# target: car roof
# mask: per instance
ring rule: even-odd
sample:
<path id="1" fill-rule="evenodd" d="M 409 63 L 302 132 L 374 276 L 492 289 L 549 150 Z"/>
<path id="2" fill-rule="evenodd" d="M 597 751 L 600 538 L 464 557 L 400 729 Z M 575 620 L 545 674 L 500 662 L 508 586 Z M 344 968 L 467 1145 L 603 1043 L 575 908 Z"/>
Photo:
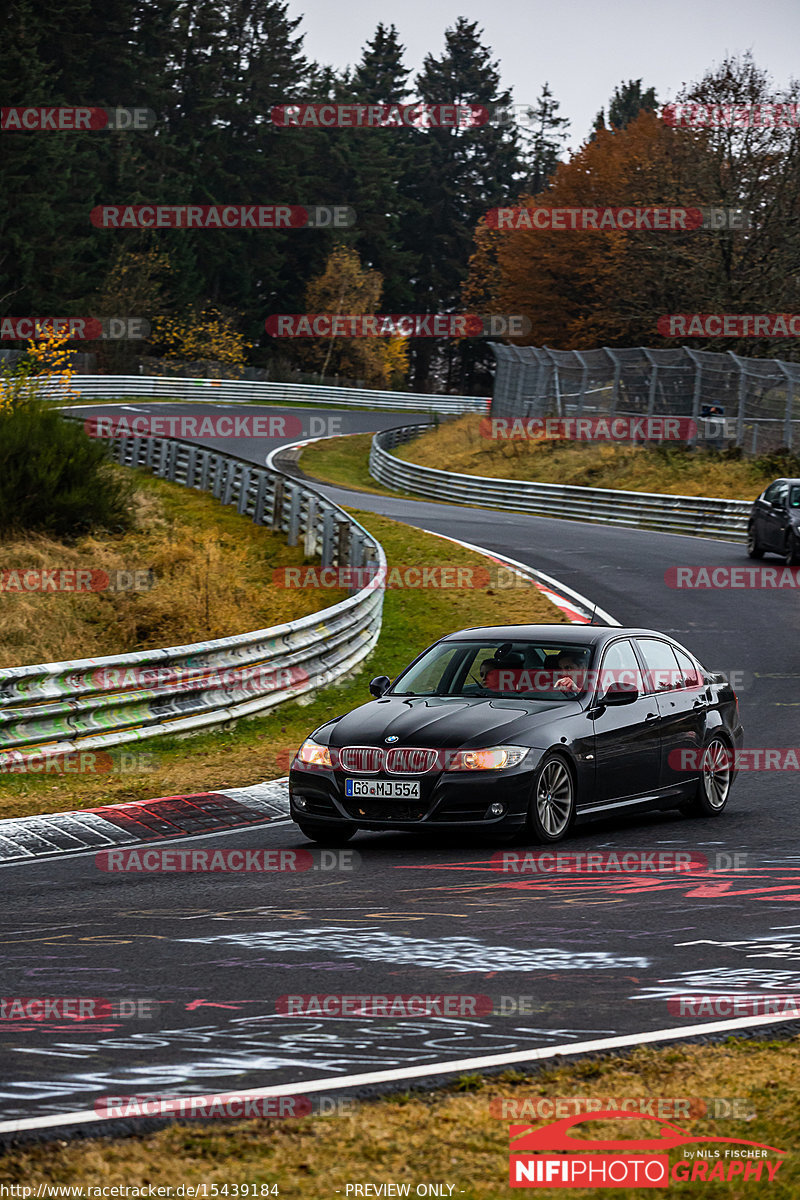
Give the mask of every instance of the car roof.
<path id="1" fill-rule="evenodd" d="M 614 626 L 547 624 L 527 624 L 525 625 L 483 626 L 456 631 L 445 636 L 441 641 L 475 640 L 476 639 L 520 641 L 531 640 L 552 640 L 563 644 L 595 645 L 619 636 L 654 636 L 674 640 L 667 635 L 653 629 Z"/>
<path id="2" fill-rule="evenodd" d="M 770 487 L 777 483 L 787 483 L 791 485 L 796 485 L 800 484 L 800 478 L 796 477 L 779 477 L 766 486 Z"/>

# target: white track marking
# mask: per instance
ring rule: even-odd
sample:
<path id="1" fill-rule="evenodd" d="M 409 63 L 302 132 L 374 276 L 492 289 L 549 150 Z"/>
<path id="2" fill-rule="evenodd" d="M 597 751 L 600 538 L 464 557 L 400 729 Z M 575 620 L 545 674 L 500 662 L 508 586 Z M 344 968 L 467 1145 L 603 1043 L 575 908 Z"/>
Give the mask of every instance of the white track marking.
<path id="1" fill-rule="evenodd" d="M 414 1078 L 429 1078 L 435 1076 L 551 1059 L 682 1039 L 716 1033 L 793 1023 L 786 1020 L 776 1020 L 773 1014 L 747 1019 L 734 1019 L 684 1027 L 670 1028 L 524 1051 L 447 1061 L 416 1066 L 290 1083 L 234 1092 L 223 1090 L 200 1097 L 181 1097 L 184 1101 L 193 1100 L 210 1105 L 215 1097 L 222 1095 L 229 1101 L 285 1095 L 303 1095 L 347 1088 L 351 1089 L 387 1083 L 402 1083 Z M 80 1124 L 91 1124 L 124 1119 L 99 1115 L 92 1109 L 73 1112 L 0 1122 L 0 1135 Z"/>

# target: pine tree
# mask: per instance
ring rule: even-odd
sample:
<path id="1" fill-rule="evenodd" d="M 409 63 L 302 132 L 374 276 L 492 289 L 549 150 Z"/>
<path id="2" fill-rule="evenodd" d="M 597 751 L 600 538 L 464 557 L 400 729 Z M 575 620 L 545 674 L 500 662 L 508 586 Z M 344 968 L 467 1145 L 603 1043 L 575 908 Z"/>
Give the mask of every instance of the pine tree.
<path id="1" fill-rule="evenodd" d="M 407 194 L 422 215 L 405 223 L 404 236 L 408 245 L 417 247 L 421 266 L 413 285 L 417 312 L 455 311 L 460 307 L 461 289 L 466 277 L 474 227 L 486 210 L 505 201 L 522 174 L 516 129 L 491 123 L 458 129 L 433 127 L 418 133 L 422 149 L 416 159 L 414 177 L 407 180 Z M 511 93 L 501 87 L 498 63 L 492 61 L 491 50 L 483 45 L 477 23 L 461 18 L 445 34 L 445 50 L 439 59 L 429 54 L 416 80 L 422 100 L 432 104 L 453 103 L 508 108 Z M 484 377 L 491 355 L 487 347 L 465 340 L 438 357 L 439 380 L 454 388 L 465 388 L 478 363 L 484 363 Z M 424 391 L 431 386 L 435 347 L 430 340 L 415 339 L 411 349 L 414 388 Z"/>
<path id="2" fill-rule="evenodd" d="M 554 97 L 546 81 L 535 108 L 528 109 L 520 133 L 526 170 L 525 190 L 534 196 L 544 190 L 554 174 L 568 134 L 569 119 L 557 116 L 560 104 Z"/>
<path id="3" fill-rule="evenodd" d="M 608 106 L 608 129 L 623 129 L 643 111 L 656 112 L 658 107 L 655 89 L 651 87 L 642 92 L 642 83 L 641 79 L 623 82 L 616 88 Z M 604 108 L 601 109 L 594 121 L 594 130 L 606 127 Z"/>

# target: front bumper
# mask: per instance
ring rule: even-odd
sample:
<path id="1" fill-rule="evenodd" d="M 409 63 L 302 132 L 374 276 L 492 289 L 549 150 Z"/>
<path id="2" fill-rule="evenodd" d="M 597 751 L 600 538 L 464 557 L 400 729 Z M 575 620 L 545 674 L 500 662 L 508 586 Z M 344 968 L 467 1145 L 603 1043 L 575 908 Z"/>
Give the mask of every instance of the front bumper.
<path id="1" fill-rule="evenodd" d="M 512 831 L 521 828 L 525 822 L 540 752 L 531 751 L 520 767 L 494 772 L 436 772 L 418 777 L 421 783 L 419 800 L 345 797 L 344 779 L 360 777 L 354 774 L 332 769 L 292 766 L 289 779 L 290 813 L 292 819 L 334 824 L 345 822 L 363 829 L 380 830 L 460 829 L 478 827 Z M 368 778 L 386 781 L 404 781 L 412 777 L 381 773 Z M 489 815 L 489 806 L 502 803 L 505 811 L 499 816 Z M 297 800 L 302 800 L 305 806 L 298 808 Z"/>

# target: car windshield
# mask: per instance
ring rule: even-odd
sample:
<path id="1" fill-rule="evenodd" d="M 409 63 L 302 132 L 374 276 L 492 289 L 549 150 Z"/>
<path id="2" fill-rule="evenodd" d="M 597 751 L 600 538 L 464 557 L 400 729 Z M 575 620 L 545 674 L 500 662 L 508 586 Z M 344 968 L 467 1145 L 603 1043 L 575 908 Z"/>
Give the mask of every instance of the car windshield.
<path id="1" fill-rule="evenodd" d="M 390 694 L 402 696 L 506 697 L 523 695 L 536 700 L 562 701 L 583 695 L 588 686 L 591 648 L 576 646 L 568 641 L 475 641 L 439 642 L 396 679 Z"/>

